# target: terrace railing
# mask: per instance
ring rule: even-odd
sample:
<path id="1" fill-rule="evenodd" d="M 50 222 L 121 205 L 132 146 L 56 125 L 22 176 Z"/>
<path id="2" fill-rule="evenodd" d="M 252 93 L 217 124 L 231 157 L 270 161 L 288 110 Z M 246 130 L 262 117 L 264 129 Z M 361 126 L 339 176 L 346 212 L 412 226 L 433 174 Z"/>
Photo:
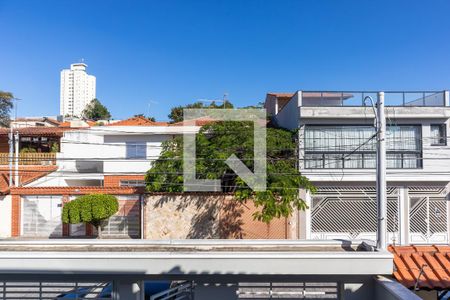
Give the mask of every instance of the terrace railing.
<path id="1" fill-rule="evenodd" d="M 378 92 L 372 91 L 302 91 L 302 106 L 316 107 L 326 107 L 353 106 L 357 107 L 364 106 L 371 106 L 370 101 L 363 101 L 367 96 L 371 96 L 376 101 Z M 421 107 L 440 107 L 449 106 L 448 91 L 389 91 L 385 93 L 385 106 Z"/>
<path id="2" fill-rule="evenodd" d="M 20 153 L 19 156 L 19 165 L 55 165 L 56 163 L 56 153 Z M 0 153 L 0 165 L 8 165 L 10 160 L 10 158 L 9 153 Z M 13 163 L 15 163 L 15 158 L 13 155 L 12 161 L 13 159 Z"/>

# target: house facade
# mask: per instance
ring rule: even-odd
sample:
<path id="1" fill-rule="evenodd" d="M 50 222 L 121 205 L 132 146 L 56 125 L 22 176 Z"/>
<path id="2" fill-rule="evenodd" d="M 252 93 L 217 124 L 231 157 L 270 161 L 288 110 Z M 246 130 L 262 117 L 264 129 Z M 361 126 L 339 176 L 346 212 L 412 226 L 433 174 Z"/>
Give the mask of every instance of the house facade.
<path id="1" fill-rule="evenodd" d="M 175 126 L 160 122 L 152 122 L 142 117 L 136 117 L 106 126 L 79 127 L 63 130 L 59 141 L 60 151 L 55 154 L 52 169 L 30 180 L 14 182 L 11 188 L 5 180 L 5 196 L 0 205 L 12 213 L 3 221 L 10 224 L 0 234 L 7 237 L 34 237 L 90 236 L 95 235 L 95 229 L 84 224 L 66 225 L 61 224 L 61 208 L 68 202 L 83 194 L 102 193 L 116 195 L 119 201 L 119 212 L 110 218 L 103 231 L 105 236 L 113 238 L 144 238 L 143 224 L 144 178 L 153 161 L 159 157 L 162 142 L 186 132 L 198 132 L 198 126 Z M 34 168 L 36 176 L 43 162 L 37 160 L 28 168 Z M 26 131 L 35 132 L 43 129 L 39 128 L 27 128 Z M 24 175 L 24 171 L 19 168 L 19 178 Z M 5 177 L 10 173 L 5 169 Z"/>
<path id="2" fill-rule="evenodd" d="M 277 126 L 299 131 L 299 170 L 317 186 L 316 194 L 303 193 L 304 198 L 310 208 L 293 218 L 292 228 L 300 239 L 376 239 L 376 192 L 375 188 L 376 142 L 374 123 L 374 110 L 370 98 L 376 103 L 378 92 L 311 92 L 299 91 L 291 94 L 267 94 L 265 106 Z M 449 214 L 450 148 L 448 136 L 450 112 L 448 91 L 436 92 L 385 92 L 385 111 L 387 122 L 386 136 L 387 154 L 387 190 L 388 240 L 389 244 L 445 244 L 449 242 Z"/>

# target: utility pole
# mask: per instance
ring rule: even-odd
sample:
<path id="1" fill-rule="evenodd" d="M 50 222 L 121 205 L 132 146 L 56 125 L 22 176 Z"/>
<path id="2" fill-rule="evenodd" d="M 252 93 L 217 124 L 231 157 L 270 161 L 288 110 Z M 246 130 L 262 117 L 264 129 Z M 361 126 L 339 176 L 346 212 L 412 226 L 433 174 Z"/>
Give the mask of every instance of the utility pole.
<path id="1" fill-rule="evenodd" d="M 15 181 L 15 186 L 18 187 L 19 185 L 19 134 L 17 130 L 14 136 L 15 142 Z"/>
<path id="2" fill-rule="evenodd" d="M 13 133 L 12 124 L 10 124 L 10 133 L 8 134 L 9 152 L 8 158 L 9 164 L 9 187 L 12 187 L 13 181 L 13 156 L 14 150 Z"/>
<path id="3" fill-rule="evenodd" d="M 384 92 L 379 92 L 377 102 L 376 135 L 377 133 L 377 162 L 376 177 L 377 209 L 377 249 L 384 250 L 387 248 L 387 210 L 386 187 L 386 123 L 384 107 Z"/>

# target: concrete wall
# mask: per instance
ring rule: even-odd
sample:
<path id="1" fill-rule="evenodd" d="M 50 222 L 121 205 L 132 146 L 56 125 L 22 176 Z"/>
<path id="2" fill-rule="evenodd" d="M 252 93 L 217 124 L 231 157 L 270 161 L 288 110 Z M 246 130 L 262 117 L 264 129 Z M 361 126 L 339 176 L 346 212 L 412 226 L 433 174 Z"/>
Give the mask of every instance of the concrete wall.
<path id="1" fill-rule="evenodd" d="M 256 210 L 251 200 L 244 203 L 239 202 L 229 195 L 201 195 L 195 194 L 169 195 L 150 195 L 146 197 L 145 202 L 144 230 L 146 239 L 199 239 L 222 238 L 247 238 L 258 239 L 262 238 L 275 239 L 284 239 L 290 237 L 288 226 L 289 221 L 285 218 L 277 219 L 268 224 L 253 219 L 252 215 Z"/>
<path id="2" fill-rule="evenodd" d="M 292 98 L 279 112 L 275 117 L 276 123 L 279 127 L 285 128 L 291 130 L 296 130 L 299 126 L 300 109 L 299 107 L 301 103 L 301 97 L 297 91 Z"/>
<path id="3" fill-rule="evenodd" d="M 11 236 L 11 219 L 12 205 L 11 198 L 10 194 L 5 196 L 1 196 L 0 199 L 0 238 L 9 237 Z"/>

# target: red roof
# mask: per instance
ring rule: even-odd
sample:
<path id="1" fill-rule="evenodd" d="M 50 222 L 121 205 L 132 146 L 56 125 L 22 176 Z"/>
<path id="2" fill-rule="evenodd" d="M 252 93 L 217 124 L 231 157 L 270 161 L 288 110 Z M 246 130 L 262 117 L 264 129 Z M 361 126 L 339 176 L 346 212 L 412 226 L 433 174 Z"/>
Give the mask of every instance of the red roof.
<path id="1" fill-rule="evenodd" d="M 82 195 L 83 194 L 100 193 L 111 194 L 124 195 L 141 194 L 145 192 L 145 188 L 141 187 L 119 187 L 115 186 L 111 187 L 97 186 L 69 186 L 65 187 L 15 187 L 11 188 L 11 195 L 60 195 L 67 194 L 74 195 L 78 194 Z"/>
<path id="2" fill-rule="evenodd" d="M 19 166 L 19 181 L 20 185 L 24 185 L 32 182 L 53 172 L 57 170 L 57 166 Z M 9 184 L 9 167 L 0 167 L 0 193 L 6 194 L 10 191 Z M 14 179 L 15 169 L 13 169 L 13 185 L 14 183 Z"/>
<path id="3" fill-rule="evenodd" d="M 203 117 L 193 120 L 187 120 L 171 124 L 169 125 L 172 126 L 202 126 L 210 124 L 216 121 L 212 118 L 208 117 Z"/>
<path id="4" fill-rule="evenodd" d="M 389 250 L 394 254 L 394 278 L 408 288 L 414 288 L 430 290 L 442 290 L 450 288 L 450 246 L 446 245 L 439 246 L 434 245 L 428 246 L 389 246 Z"/>
<path id="5" fill-rule="evenodd" d="M 34 136 L 57 136 L 61 137 L 65 131 L 74 129 L 75 128 L 53 127 L 24 127 L 20 128 L 13 128 L 13 132 L 17 132 L 21 135 Z M 8 135 L 10 132 L 10 128 L 0 128 L 0 135 Z"/>
<path id="6" fill-rule="evenodd" d="M 166 122 L 154 122 L 142 116 L 137 116 L 128 119 L 112 123 L 107 125 L 108 126 L 166 126 L 169 124 Z"/>

